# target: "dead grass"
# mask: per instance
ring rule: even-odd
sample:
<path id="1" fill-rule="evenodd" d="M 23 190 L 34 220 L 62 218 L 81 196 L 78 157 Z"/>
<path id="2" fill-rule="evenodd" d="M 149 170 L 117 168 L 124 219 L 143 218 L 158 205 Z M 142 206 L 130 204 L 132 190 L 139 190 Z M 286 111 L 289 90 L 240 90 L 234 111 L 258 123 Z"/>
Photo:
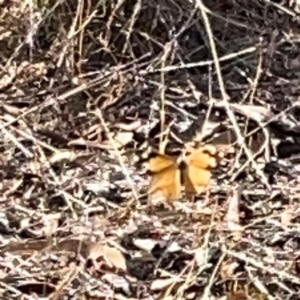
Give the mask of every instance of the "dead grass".
<path id="1" fill-rule="evenodd" d="M 299 1 L 248 1 L 242 0 L 208 1 L 163 0 L 158 2 L 137 0 L 38 1 L 0 0 L 0 279 L 0 296 L 5 299 L 297 299 L 300 290 L 299 269 L 299 235 L 297 223 L 299 216 L 299 120 L 300 69 L 299 42 Z M 141 162 L 145 151 L 170 121 L 175 123 L 172 129 L 179 140 L 190 141 L 200 131 L 221 147 L 232 144 L 236 152 L 225 157 L 215 174 L 210 193 L 192 203 L 181 202 L 186 212 L 157 208 L 148 209 L 145 199 L 149 178 Z"/>

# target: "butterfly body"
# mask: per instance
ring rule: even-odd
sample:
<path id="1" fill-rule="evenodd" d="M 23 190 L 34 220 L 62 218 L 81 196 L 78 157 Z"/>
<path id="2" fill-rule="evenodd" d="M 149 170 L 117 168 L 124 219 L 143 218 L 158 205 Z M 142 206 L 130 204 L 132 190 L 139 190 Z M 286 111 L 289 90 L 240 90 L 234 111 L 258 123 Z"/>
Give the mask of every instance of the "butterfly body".
<path id="1" fill-rule="evenodd" d="M 216 166 L 216 160 L 213 154 L 215 154 L 215 149 L 203 148 L 199 148 L 185 151 L 177 157 L 158 153 L 155 157 L 150 159 L 149 162 L 148 168 L 152 175 L 152 179 L 150 184 L 149 195 L 153 197 L 162 197 L 171 202 L 180 198 L 182 186 L 184 187 L 185 193 L 187 198 L 190 199 L 196 195 L 202 193 L 206 189 L 211 177 L 210 169 Z"/>

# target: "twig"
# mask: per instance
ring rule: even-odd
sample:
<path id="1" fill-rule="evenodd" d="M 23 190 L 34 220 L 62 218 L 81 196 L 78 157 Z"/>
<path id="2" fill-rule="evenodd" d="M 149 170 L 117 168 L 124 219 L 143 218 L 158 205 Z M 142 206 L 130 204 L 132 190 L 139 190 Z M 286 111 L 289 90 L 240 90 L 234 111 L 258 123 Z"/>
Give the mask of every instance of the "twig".
<path id="1" fill-rule="evenodd" d="M 118 159 L 120 165 L 123 171 L 127 181 L 132 189 L 133 195 L 136 201 L 138 201 L 139 197 L 136 189 L 128 171 L 125 165 L 124 160 L 113 138 L 111 133 L 108 128 L 104 120 L 102 113 L 100 109 L 96 109 L 96 114 L 99 118 L 102 126 L 107 134 L 109 140 L 111 144 Z"/>
<path id="2" fill-rule="evenodd" d="M 203 5 L 202 0 L 196 0 L 196 4 L 201 11 L 205 26 L 208 36 L 215 66 L 219 84 L 221 93 L 226 111 L 230 121 L 232 124 L 237 136 L 237 141 L 239 145 L 243 148 L 249 160 L 253 165 L 258 175 L 261 177 L 262 181 L 267 187 L 270 191 L 270 186 L 266 177 L 264 173 L 259 168 L 257 164 L 254 160 L 251 152 L 248 148 L 245 143 L 245 139 L 242 135 L 236 120 L 236 118 L 230 107 L 228 100 L 228 96 L 226 92 L 224 82 L 222 76 L 221 70 L 215 43 L 209 20 L 207 15 L 205 6 Z"/>

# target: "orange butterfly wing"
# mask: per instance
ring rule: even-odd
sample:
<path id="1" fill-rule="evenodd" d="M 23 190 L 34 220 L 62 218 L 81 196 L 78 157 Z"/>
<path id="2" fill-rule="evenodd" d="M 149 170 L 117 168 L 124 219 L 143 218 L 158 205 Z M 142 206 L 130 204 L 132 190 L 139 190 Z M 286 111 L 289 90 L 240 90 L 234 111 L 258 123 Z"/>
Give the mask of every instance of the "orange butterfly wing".
<path id="1" fill-rule="evenodd" d="M 204 169 L 213 168 L 217 166 L 217 161 L 215 157 L 216 151 L 216 147 L 207 145 L 209 146 L 202 147 L 194 150 L 193 150 L 191 154 L 187 157 L 186 162 L 188 165 L 192 165 L 200 169 Z"/>
<path id="2" fill-rule="evenodd" d="M 173 158 L 167 155 L 163 154 L 157 154 L 157 155 L 149 160 L 148 165 L 148 170 L 153 173 L 157 173 L 163 171 L 163 170 L 176 164 L 176 160 Z"/>
<path id="3" fill-rule="evenodd" d="M 183 179 L 187 198 L 191 199 L 192 197 L 205 191 L 209 183 L 211 177 L 211 173 L 210 168 L 216 167 L 217 163 L 216 158 L 213 156 L 216 152 L 214 146 L 210 147 L 200 148 L 193 151 L 186 159 L 186 167 L 183 171 Z"/>
<path id="4" fill-rule="evenodd" d="M 150 159 L 148 168 L 152 173 L 152 179 L 150 185 L 149 194 L 152 199 L 161 197 L 165 200 L 169 201 L 173 201 L 179 198 L 181 193 L 180 172 L 175 159 L 166 155 L 159 154 L 155 158 Z"/>

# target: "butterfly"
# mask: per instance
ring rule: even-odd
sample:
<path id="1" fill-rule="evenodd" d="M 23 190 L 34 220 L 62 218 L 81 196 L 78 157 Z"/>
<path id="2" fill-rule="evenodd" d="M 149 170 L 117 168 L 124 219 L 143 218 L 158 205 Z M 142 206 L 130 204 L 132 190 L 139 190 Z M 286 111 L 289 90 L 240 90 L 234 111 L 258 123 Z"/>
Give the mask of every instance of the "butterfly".
<path id="1" fill-rule="evenodd" d="M 148 169 L 152 175 L 149 191 L 149 197 L 163 197 L 168 202 L 176 201 L 181 195 L 182 185 L 184 188 L 185 194 L 188 199 L 193 199 L 194 196 L 200 194 L 205 191 L 209 183 L 211 176 L 211 169 L 217 166 L 216 147 L 207 145 L 203 147 L 189 149 L 184 151 L 178 156 L 174 156 L 158 153 L 148 161 Z"/>

